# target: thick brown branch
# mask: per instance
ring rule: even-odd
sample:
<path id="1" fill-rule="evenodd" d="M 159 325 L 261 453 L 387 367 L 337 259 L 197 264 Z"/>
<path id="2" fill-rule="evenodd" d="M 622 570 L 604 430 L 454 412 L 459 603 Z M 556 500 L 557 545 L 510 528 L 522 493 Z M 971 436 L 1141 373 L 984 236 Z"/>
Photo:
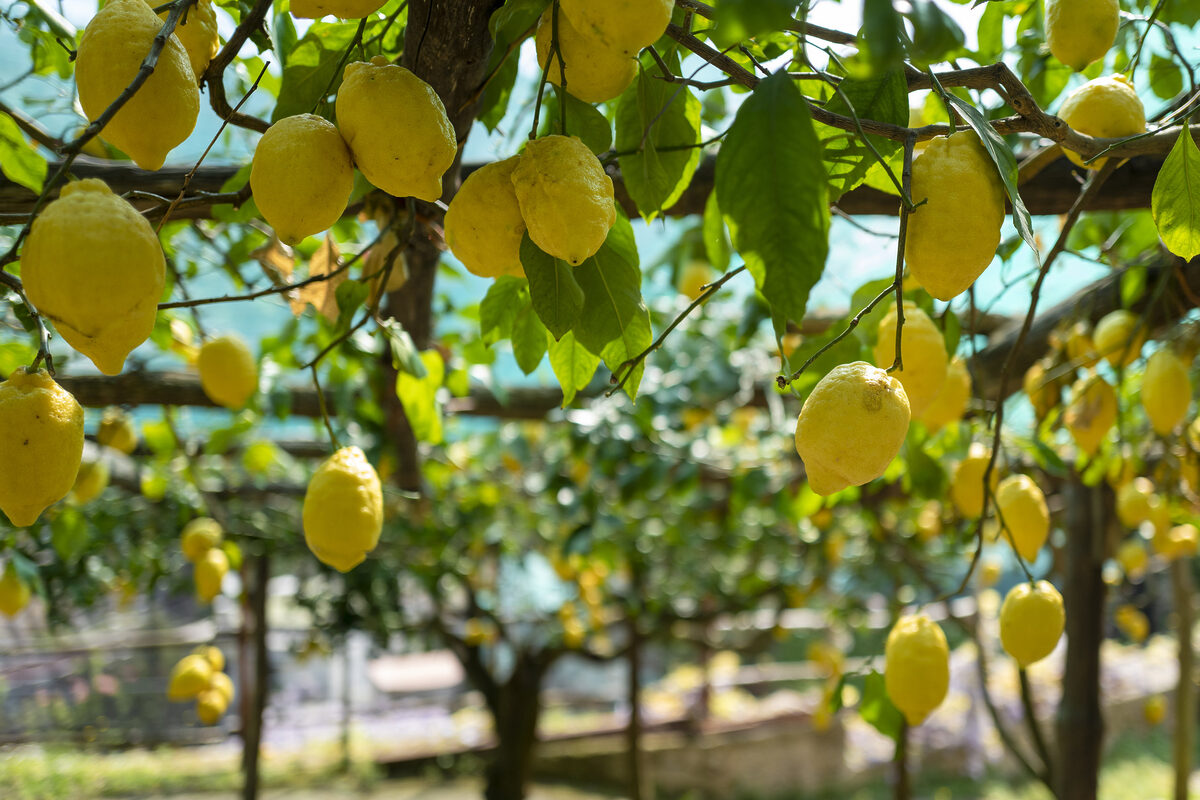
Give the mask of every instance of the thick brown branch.
<path id="1" fill-rule="evenodd" d="M 224 72 L 252 33 L 263 25 L 267 14 L 272 6 L 271 0 L 259 0 L 241 21 L 237 28 L 217 55 L 210 63 L 201 81 L 207 83 L 211 107 L 218 116 L 230 124 L 262 133 L 269 129 L 269 123 L 252 116 L 234 110 L 229 104 L 223 81 Z"/>

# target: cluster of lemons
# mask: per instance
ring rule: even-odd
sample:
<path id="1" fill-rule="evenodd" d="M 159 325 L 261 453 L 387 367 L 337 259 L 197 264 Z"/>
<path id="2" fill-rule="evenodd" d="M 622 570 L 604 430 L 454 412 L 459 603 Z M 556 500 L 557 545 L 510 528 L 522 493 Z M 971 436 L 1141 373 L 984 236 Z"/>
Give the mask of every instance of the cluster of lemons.
<path id="1" fill-rule="evenodd" d="M 193 653 L 184 657 L 173 667 L 169 680 L 167 696 L 170 701 L 175 702 L 194 700 L 197 716 L 203 725 L 214 725 L 225 713 L 235 694 L 233 682 L 224 671 L 226 661 L 221 649 L 211 645 L 198 647 Z"/>
<path id="2" fill-rule="evenodd" d="M 230 567 L 228 556 L 222 547 L 223 531 L 219 523 L 208 517 L 200 517 L 187 522 L 181 533 L 181 548 L 185 556 L 194 566 L 194 579 L 197 598 L 203 603 L 211 603 L 220 592 L 223 580 Z"/>

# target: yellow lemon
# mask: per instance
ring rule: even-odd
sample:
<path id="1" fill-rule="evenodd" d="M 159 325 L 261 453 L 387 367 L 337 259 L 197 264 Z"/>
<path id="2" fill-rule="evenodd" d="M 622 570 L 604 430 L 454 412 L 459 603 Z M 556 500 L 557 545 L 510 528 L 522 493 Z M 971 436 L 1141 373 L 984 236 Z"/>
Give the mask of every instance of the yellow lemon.
<path id="1" fill-rule="evenodd" d="M 1161 695 L 1154 695 L 1144 700 L 1143 711 L 1144 719 L 1148 725 L 1153 726 L 1160 725 L 1165 718 L 1167 708 L 1166 699 Z"/>
<path id="2" fill-rule="evenodd" d="M 31 598 L 31 591 L 29 586 L 17 573 L 11 559 L 6 565 L 3 575 L 0 579 L 0 611 L 9 617 L 13 617 L 27 606 Z"/>
<path id="3" fill-rule="evenodd" d="M 1163 347 L 1148 358 L 1141 386 L 1141 402 L 1153 429 L 1160 435 L 1165 436 L 1184 420 L 1190 404 L 1192 393 L 1188 368 L 1182 359 L 1169 349 Z"/>
<path id="4" fill-rule="evenodd" d="M 293 0 L 290 7 L 292 15 L 299 18 L 307 18 L 316 19 L 327 15 L 331 15 L 343 19 L 360 19 L 368 16 L 377 11 L 385 4 L 386 0 Z"/>
<path id="5" fill-rule="evenodd" d="M 201 602 L 210 603 L 221 591 L 221 585 L 229 567 L 228 558 L 223 550 L 217 547 L 209 548 L 196 562 L 194 569 L 194 577 L 197 597 Z"/>
<path id="6" fill-rule="evenodd" d="M 1099 359 L 1092 337 L 1091 327 L 1085 322 L 1076 322 L 1068 331 L 1066 338 L 1066 351 L 1073 366 L 1088 368 L 1093 367 Z"/>
<path id="7" fill-rule="evenodd" d="M 914 277 L 934 298 L 949 300 L 966 291 L 991 262 L 999 245 L 1005 213 L 1005 196 L 1003 184 L 994 163 L 973 131 L 965 130 L 946 137 L 936 136 L 913 164 L 911 196 L 915 202 L 926 201 L 909 215 L 904 257 Z"/>
<path id="8" fill-rule="evenodd" d="M 207 690 L 212 680 L 213 668 L 205 657 L 193 654 L 184 657 L 173 667 L 169 680 L 167 695 L 170 701 L 179 701 L 192 699 L 202 692 Z"/>
<path id="9" fill-rule="evenodd" d="M 1115 610 L 1115 621 L 1117 628 L 1131 640 L 1137 643 L 1144 642 L 1150 631 L 1150 623 L 1148 617 L 1140 610 L 1134 606 L 1125 604 Z"/>
<path id="10" fill-rule="evenodd" d="M 519 161 L 520 155 L 505 160 L 488 164 L 472 172 L 462 184 L 450 203 L 444 219 L 445 240 L 454 254 L 471 273 L 484 278 L 494 278 L 506 275 L 521 277 L 525 275 L 520 259 L 520 246 L 526 229 L 512 181 L 512 174 Z"/>
<path id="11" fill-rule="evenodd" d="M 795 447 L 804 463 L 810 487 L 819 495 L 828 495 L 850 486 L 862 485 L 882 475 L 898 452 L 907 433 L 910 417 L 909 404 L 902 385 L 884 371 L 861 361 L 837 366 L 823 377 L 805 401 L 798 418 L 795 434 Z"/>
<path id="12" fill-rule="evenodd" d="M 1100 376 L 1094 374 L 1079 380 L 1072 389 L 1072 398 L 1064 414 L 1064 421 L 1080 451 L 1090 456 L 1094 454 L 1116 422 L 1117 414 L 1117 400 L 1115 390 Z"/>
<path id="13" fill-rule="evenodd" d="M 199 0 L 196 4 L 190 7 L 183 18 L 179 20 L 173 33 L 177 36 L 185 49 L 195 78 L 200 81 L 212 59 L 217 55 L 220 45 L 218 34 L 218 25 L 215 10 L 211 0 Z M 165 21 L 170 11 L 165 11 L 158 15 L 161 20 Z M 154 0 L 145 0 L 149 5 L 154 6 Z"/>
<path id="14" fill-rule="evenodd" d="M 599 251 L 616 219 L 616 211 L 612 181 L 594 154 L 576 137 L 550 135 L 529 142 L 512 174 L 512 182 L 531 240 L 547 253 L 576 266 Z"/>
<path id="15" fill-rule="evenodd" d="M 982 513 L 984 498 L 984 484 L 983 477 L 990 459 L 990 451 L 980 443 L 976 442 L 970 446 L 967 457 L 956 466 L 951 483 L 951 498 L 962 517 L 976 518 Z M 993 468 L 989 481 L 991 490 L 995 491 L 999 482 L 999 466 Z"/>
<path id="16" fill-rule="evenodd" d="M 355 62 L 348 65 L 335 103 L 338 127 L 359 169 L 371 184 L 396 197 L 412 196 L 431 203 L 442 195 L 441 178 L 454 161 L 457 151 L 456 136 L 441 100 L 431 86 L 403 67 L 392 64 L 383 56 L 376 56 L 369 62 Z"/>
<path id="17" fill-rule="evenodd" d="M 188 53 L 178 37 L 172 33 L 161 53 L 154 70 L 142 86 L 121 108 L 100 133 L 104 138 L 127 153 L 141 169 L 156 170 L 162 166 L 168 153 L 192 133 L 199 111 L 198 81 L 192 70 Z M 134 79 L 163 25 L 145 0 L 109 0 L 87 25 L 80 39 L 75 64 L 75 75 L 80 103 L 89 121 L 97 120 Z"/>
<path id="18" fill-rule="evenodd" d="M 1090 64 L 1103 58 L 1114 43 L 1119 23 L 1119 0 L 1045 0 L 1045 39 L 1052 55 L 1064 64 L 1081 72 Z"/>
<path id="19" fill-rule="evenodd" d="M 964 360 L 957 356 L 949 362 L 941 389 L 919 417 L 930 432 L 935 432 L 949 424 L 954 423 L 962 419 L 970 400 L 972 389 L 971 377 Z"/>
<path id="20" fill-rule="evenodd" d="M 670 21 L 674 4 L 673 0 L 562 0 L 560 8 L 575 28 L 597 39 L 606 47 L 631 57 L 660 38 L 665 32 Z"/>
<path id="21" fill-rule="evenodd" d="M 945 698 L 949 684 L 949 653 L 947 641 L 941 628 L 923 613 L 899 618 L 888 635 L 885 647 L 885 684 L 888 695 L 894 704 L 904 715 L 910 725 L 919 725 Z"/>
<path id="22" fill-rule="evenodd" d="M 1025 475 L 1018 474 L 1010 476 L 1000 483 L 996 491 L 996 502 L 1004 527 L 1010 535 L 1016 550 L 1023 560 L 1031 563 L 1035 560 L 1049 533 L 1050 526 L 1049 513 L 1044 494 L 1034 481 Z"/>
<path id="23" fill-rule="evenodd" d="M 118 375 L 128 354 L 148 338 L 152 331 L 165 278 L 165 261 L 159 241 L 148 221 L 125 200 L 115 195 L 100 179 L 85 179 L 64 185 L 59 198 L 46 206 L 33 223 L 20 261 L 27 298 L 49 319 L 68 344 L 92 360 L 101 373 Z"/>
<path id="24" fill-rule="evenodd" d="M 1200 533 L 1195 525 L 1189 523 L 1171 527 L 1160 534 L 1157 530 L 1152 542 L 1156 553 L 1169 560 L 1190 557 L 1196 555 Z"/>
<path id="25" fill-rule="evenodd" d="M 138 435 L 130 417 L 118 408 L 109 406 L 104 412 L 97 433 L 97 442 L 104 446 L 110 447 L 125 454 L 130 454 L 136 449 L 138 441 Z"/>
<path id="26" fill-rule="evenodd" d="M 1016 660 L 1020 667 L 1024 668 L 1048 656 L 1055 648 L 1064 630 L 1065 620 L 1063 598 L 1056 588 L 1047 581 L 1041 580 L 1034 584 L 1021 583 L 1012 588 L 1006 595 L 1000 611 L 1000 637 L 1005 651 Z"/>
<path id="27" fill-rule="evenodd" d="M 925 312 L 912 302 L 905 301 L 901 348 L 903 368 L 893 374 L 903 385 L 913 416 L 918 418 L 937 395 L 945 381 L 948 359 L 942 334 Z M 893 365 L 896 355 L 896 336 L 897 316 L 894 305 L 879 323 L 877 340 L 874 349 L 874 360 L 877 367 L 886 370 Z"/>
<path id="28" fill-rule="evenodd" d="M 215 674 L 220 673 L 224 669 L 226 662 L 223 652 L 216 646 L 209 645 L 207 646 L 199 646 L 192 653 L 205 657 L 213 668 Z"/>
<path id="29" fill-rule="evenodd" d="M 203 725 L 214 725 L 226 711 L 228 702 L 222 693 L 214 689 L 209 689 L 200 693 L 196 699 L 196 708 L 197 716 Z"/>
<path id="30" fill-rule="evenodd" d="M 222 528 L 216 520 L 206 517 L 200 517 L 191 520 L 185 525 L 181 533 L 181 548 L 186 558 L 193 563 L 197 562 L 212 548 L 217 546 L 221 543 L 223 536 Z"/>
<path id="31" fill-rule="evenodd" d="M 565 61 L 566 89 L 573 96 L 587 103 L 600 103 L 617 97 L 631 84 L 637 73 L 637 61 L 631 57 L 608 47 L 595 37 L 576 28 L 566 15 L 560 13 L 558 21 L 559 47 Z M 535 43 L 539 66 L 546 71 L 547 79 L 555 85 L 561 85 L 563 71 L 557 56 L 547 67 L 552 39 L 552 6 L 541 15 L 535 36 Z"/>
<path id="32" fill-rule="evenodd" d="M 1125 527 L 1134 528 L 1151 518 L 1152 504 L 1156 498 L 1154 485 L 1148 478 L 1138 477 L 1123 486 L 1117 491 L 1116 504 L 1116 509 L 1119 520 Z"/>
<path id="33" fill-rule="evenodd" d="M 296 244 L 306 237 L 328 229 L 342 216 L 353 188 L 353 165 L 350 151 L 335 125 L 320 117 L 312 114 L 302 114 L 284 118 L 274 123 L 257 143 L 252 163 L 250 183 L 256 205 L 266 221 L 274 228 L 278 237 L 287 244 Z"/>
<path id="34" fill-rule="evenodd" d="M 1059 110 L 1058 116 L 1076 132 L 1097 138 L 1123 138 L 1144 132 L 1146 128 L 1144 108 L 1132 83 L 1123 75 L 1115 74 L 1094 79 L 1079 87 L 1070 93 Z M 1100 170 L 1107 158 L 1099 158 L 1085 164 L 1082 158 L 1073 151 L 1064 149 L 1065 154 L 1077 166 Z"/>
<path id="35" fill-rule="evenodd" d="M 681 294 L 694 301 L 703 293 L 704 287 L 716 278 L 714 272 L 707 262 L 696 260 L 688 263 L 680 269 L 676 281 L 676 287 Z"/>
<path id="36" fill-rule="evenodd" d="M 1054 364 L 1049 360 L 1045 359 L 1033 364 L 1026 372 L 1023 379 L 1023 388 L 1034 409 L 1037 419 L 1044 419 L 1051 410 L 1058 406 L 1061 400 L 1062 379 L 1048 377 L 1054 369 Z"/>
<path id="37" fill-rule="evenodd" d="M 383 513 L 381 484 L 375 470 L 358 447 L 348 446 L 340 449 L 318 467 L 308 485 L 303 505 L 303 525 L 306 543 L 319 560 L 341 572 L 347 572 L 365 559 L 366 555 L 377 545 L 382 528 Z"/>
<path id="38" fill-rule="evenodd" d="M 232 701 L 235 696 L 235 690 L 234 685 L 230 677 L 221 671 L 215 671 L 210 684 L 210 690 L 221 694 L 227 707 Z"/>
<path id="39" fill-rule="evenodd" d="M 232 335 L 224 335 L 205 342 L 200 350 L 197 363 L 202 387 L 207 397 L 218 405 L 237 410 L 243 407 L 257 390 L 258 382 L 257 366 L 254 357 L 241 339 Z"/>
<path id="40" fill-rule="evenodd" d="M 1097 352 L 1115 367 L 1127 366 L 1139 357 L 1145 338 L 1144 329 L 1139 330 L 1140 322 L 1139 317 L 1128 311 L 1120 309 L 1107 314 L 1097 323 L 1093 337 Z"/>
<path id="41" fill-rule="evenodd" d="M 107 464 L 103 460 L 81 462 L 71 493 L 72 500 L 80 505 L 88 503 L 98 497 L 108 485 L 110 476 Z"/>
<path id="42" fill-rule="evenodd" d="M 30 372 L 23 367 L 14 370 L 7 380 L 0 384 L 0 475 L 0 508 L 15 527 L 28 527 L 36 521 L 44 509 L 63 498 L 72 488 L 82 460 L 83 444 L 83 411 L 74 397 L 55 382 L 45 370 Z"/>
<path id="43" fill-rule="evenodd" d="M 1138 536 L 1126 540 L 1119 546 L 1115 557 L 1117 562 L 1121 565 L 1124 574 L 1132 580 L 1137 580 L 1144 574 L 1148 561 L 1148 555 L 1143 540 Z"/>
<path id="44" fill-rule="evenodd" d="M 995 585 L 999 580 L 1002 575 L 1002 567 L 996 560 L 988 560 L 983 562 L 980 567 L 980 575 L 979 579 L 981 587 L 989 587 Z"/>

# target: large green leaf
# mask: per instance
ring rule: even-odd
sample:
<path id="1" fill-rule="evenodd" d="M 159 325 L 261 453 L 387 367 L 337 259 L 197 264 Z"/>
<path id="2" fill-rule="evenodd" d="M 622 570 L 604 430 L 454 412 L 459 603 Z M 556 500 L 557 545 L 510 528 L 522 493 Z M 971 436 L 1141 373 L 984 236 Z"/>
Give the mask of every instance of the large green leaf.
<path id="1" fill-rule="evenodd" d="M 563 393 L 563 406 L 570 405 L 578 391 L 586 387 L 594 375 L 600 359 L 576 341 L 574 332 L 569 332 L 557 341 L 548 335 L 550 364 L 561 385 Z"/>
<path id="2" fill-rule="evenodd" d="M 427 374 L 419 378 L 407 372 L 399 373 L 396 380 L 396 392 L 414 434 L 419 441 L 434 444 L 442 442 L 443 432 L 441 407 L 437 400 L 437 391 L 442 385 L 445 372 L 445 365 L 439 352 L 431 349 L 422 352 L 420 356 Z"/>
<path id="3" fill-rule="evenodd" d="M 1163 242 L 1171 252 L 1185 259 L 1191 259 L 1200 253 L 1200 154 L 1185 124 L 1181 129 L 1178 139 L 1161 167 L 1152 191 L 1151 208 L 1154 221 Z"/>
<path id="4" fill-rule="evenodd" d="M 887 693 L 884 676 L 873 670 L 865 676 L 860 709 L 861 717 L 882 734 L 897 741 L 903 730 L 903 716 L 893 703 Z"/>
<path id="5" fill-rule="evenodd" d="M 858 43 L 860 52 L 864 53 L 873 73 L 881 73 L 900 65 L 905 54 L 902 39 L 904 33 L 902 19 L 890 0 L 863 0 L 863 24 L 858 34 Z"/>
<path id="6" fill-rule="evenodd" d="M 618 98 L 616 113 L 616 149 L 621 155 L 619 161 L 624 182 L 641 215 L 648 220 L 676 201 L 690 181 L 700 161 L 700 126 L 701 104 L 688 87 L 669 83 L 642 67 L 632 86 Z M 678 54 L 673 51 L 666 56 L 666 63 L 673 73 L 680 71 Z"/>
<path id="7" fill-rule="evenodd" d="M 702 222 L 702 236 L 705 255 L 714 268 L 722 272 L 728 269 L 731 258 L 731 248 L 725 223 L 718 204 L 715 191 L 709 193 L 705 206 Z"/>
<path id="8" fill-rule="evenodd" d="M 912 0 L 909 11 L 905 14 L 913 25 L 912 43 L 909 49 L 909 56 L 918 63 L 927 64 L 944 60 L 963 47 L 965 38 L 962 30 L 955 21 L 930 0 Z"/>
<path id="9" fill-rule="evenodd" d="M 536 370 L 547 350 L 548 332 L 529 302 L 527 300 L 524 306 L 519 309 L 513 321 L 511 339 L 514 356 L 520 369 L 527 375 Z"/>
<path id="10" fill-rule="evenodd" d="M 497 340 L 511 336 L 513 321 L 524 305 L 528 304 L 528 285 L 525 279 L 508 276 L 501 276 L 494 281 L 480 305 L 480 334 L 489 344 Z"/>
<path id="11" fill-rule="evenodd" d="M 38 194 L 42 191 L 47 172 L 47 162 L 25 138 L 14 120 L 7 114 L 0 112 L 0 170 L 8 179 Z"/>
<path id="12" fill-rule="evenodd" d="M 521 261 L 527 276 L 533 308 L 552 335 L 558 339 L 575 326 L 584 304 L 584 293 L 576 279 L 571 266 L 564 261 L 550 256 L 536 246 L 526 232 L 520 250 Z"/>
<path id="13" fill-rule="evenodd" d="M 559 104 L 564 96 L 566 97 L 566 134 L 578 137 L 593 153 L 598 155 L 606 152 L 611 148 L 613 139 L 612 124 L 596 107 L 560 90 L 555 86 L 555 92 L 547 94 L 543 103 L 539 135 L 556 134 L 563 134 L 562 117 Z"/>
<path id="14" fill-rule="evenodd" d="M 310 27 L 291 53 L 283 71 L 279 95 L 272 117 L 272 122 L 289 116 L 310 112 L 323 98 L 327 88 L 335 94 L 343 76 L 337 73 L 345 50 L 353 40 L 358 22 L 323 23 L 318 21 Z"/>
<path id="15" fill-rule="evenodd" d="M 835 95 L 826 106 L 827 110 L 845 116 L 907 126 L 909 116 L 906 80 L 902 69 L 896 68 L 873 77 L 844 78 L 839 85 L 840 93 Z M 877 161 L 856 131 L 844 131 L 818 123 L 817 130 L 822 140 L 829 177 L 830 199 L 834 200 L 857 186 L 866 178 L 868 171 Z M 869 140 L 883 158 L 887 159 L 901 147 L 898 143 L 880 136 L 868 135 Z"/>
<path id="16" fill-rule="evenodd" d="M 803 319 L 810 290 L 822 275 L 827 254 L 830 219 L 827 182 L 820 144 L 805 99 L 788 74 L 782 70 L 762 81 L 740 108 L 717 157 L 715 185 L 719 206 L 729 225 L 733 244 L 745 261 L 776 318 Z"/>

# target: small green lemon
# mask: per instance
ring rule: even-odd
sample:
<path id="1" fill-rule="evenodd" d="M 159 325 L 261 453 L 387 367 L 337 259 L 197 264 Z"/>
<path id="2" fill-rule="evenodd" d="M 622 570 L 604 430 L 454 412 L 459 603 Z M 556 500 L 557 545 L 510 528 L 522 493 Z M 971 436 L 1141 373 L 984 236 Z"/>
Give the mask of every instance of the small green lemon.
<path id="1" fill-rule="evenodd" d="M 215 404 L 235 410 L 242 409 L 255 392 L 258 385 L 258 375 L 256 362 L 245 343 L 236 336 L 224 335 L 205 342 L 200 350 L 197 363 L 202 387 L 205 393 Z"/>
<path id="2" fill-rule="evenodd" d="M 378 475 L 359 447 L 350 446 L 341 448 L 320 465 L 309 482 L 303 505 L 303 525 L 306 543 L 320 561 L 342 572 L 347 572 L 359 564 L 378 543 L 383 521 L 382 489 Z"/>
<path id="3" fill-rule="evenodd" d="M 910 725 L 918 725 L 945 700 L 949 685 L 949 649 L 943 630 L 925 614 L 917 614 L 899 618 L 888 635 L 885 647 L 885 685 L 889 698 L 904 715 Z"/>
<path id="4" fill-rule="evenodd" d="M 525 275 L 520 259 L 520 246 L 526 229 L 512 181 L 512 174 L 521 157 L 515 157 L 488 164 L 474 171 L 468 176 L 450 202 L 444 221 L 445 239 L 454 254 L 471 273 L 484 278 L 494 278 L 506 275 L 521 277 Z"/>
<path id="5" fill-rule="evenodd" d="M 1047 581 L 1041 580 L 1034 584 L 1022 583 L 1012 588 L 1007 594 L 1000 610 L 1000 633 L 1002 645 L 1007 653 L 1015 659 L 1020 667 L 1024 668 L 1046 657 L 1055 649 L 1064 629 L 1065 617 L 1063 598 L 1056 588 Z"/>

